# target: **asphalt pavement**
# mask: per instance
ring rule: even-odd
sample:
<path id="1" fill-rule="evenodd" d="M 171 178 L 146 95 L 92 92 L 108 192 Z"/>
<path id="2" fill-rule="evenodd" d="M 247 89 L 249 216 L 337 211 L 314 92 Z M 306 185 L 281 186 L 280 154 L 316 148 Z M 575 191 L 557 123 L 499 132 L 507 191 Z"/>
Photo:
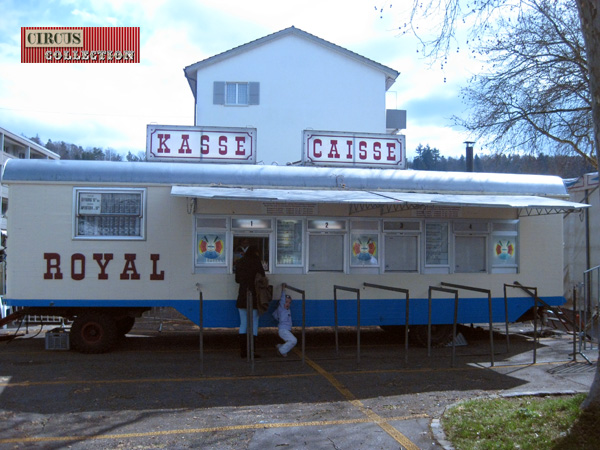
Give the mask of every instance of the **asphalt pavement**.
<path id="1" fill-rule="evenodd" d="M 409 346 L 407 351 L 401 336 L 375 328 L 361 329 L 359 347 L 355 328 L 340 329 L 337 353 L 333 329 L 308 329 L 302 354 L 301 329 L 293 329 L 300 343 L 287 358 L 279 357 L 274 349 L 278 339 L 275 329 L 261 329 L 256 352 L 261 356 L 253 361 L 240 358 L 236 330 L 205 330 L 201 341 L 198 329 L 183 321 L 143 320 L 109 354 L 87 355 L 65 350 L 46 350 L 45 330 L 30 326 L 19 339 L 0 342 L 0 449 L 38 448 L 49 449 L 148 449 L 152 448 L 253 449 L 448 449 L 439 420 L 446 408 L 466 399 L 503 395 L 554 395 L 588 391 L 596 369 L 598 349 L 574 347 L 570 334 L 548 331 L 535 344 L 529 325 L 512 325 L 508 343 L 499 329 L 494 335 L 493 366 L 488 330 L 477 328 L 461 328 L 453 356 L 453 347 L 426 349 Z M 16 332 L 16 328 L 0 330 L 1 336 Z"/>

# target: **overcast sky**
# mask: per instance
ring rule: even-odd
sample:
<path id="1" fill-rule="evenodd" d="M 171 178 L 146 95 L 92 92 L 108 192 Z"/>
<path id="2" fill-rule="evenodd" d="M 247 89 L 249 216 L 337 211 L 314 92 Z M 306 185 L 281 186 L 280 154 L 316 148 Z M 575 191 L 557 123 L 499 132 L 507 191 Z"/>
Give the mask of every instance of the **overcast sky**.
<path id="1" fill-rule="evenodd" d="M 146 125 L 150 123 L 193 125 L 194 98 L 183 73 L 183 67 L 293 25 L 303 30 L 401 72 L 387 95 L 388 108 L 407 109 L 407 152 L 410 159 L 419 143 L 438 148 L 444 157 L 464 155 L 464 141 L 470 138 L 453 127 L 450 116 L 462 114 L 465 107 L 460 100 L 460 88 L 466 84 L 475 64 L 464 60 L 463 53 L 452 55 L 442 71 L 440 64 L 421 59 L 417 39 L 411 35 L 400 35 L 397 28 L 406 21 L 394 2 L 392 9 L 386 2 L 383 18 L 376 8 L 384 3 L 380 0 L 187 0 L 177 1 L 155 0 L 100 0 L 94 1 L 64 0 L 0 0 L 0 126 L 28 137 L 39 135 L 44 144 L 48 139 L 70 142 L 86 148 L 94 146 L 137 154 L 145 151 Z M 21 64 L 20 59 L 20 29 L 25 26 L 140 26 L 141 38 L 140 64 Z"/>

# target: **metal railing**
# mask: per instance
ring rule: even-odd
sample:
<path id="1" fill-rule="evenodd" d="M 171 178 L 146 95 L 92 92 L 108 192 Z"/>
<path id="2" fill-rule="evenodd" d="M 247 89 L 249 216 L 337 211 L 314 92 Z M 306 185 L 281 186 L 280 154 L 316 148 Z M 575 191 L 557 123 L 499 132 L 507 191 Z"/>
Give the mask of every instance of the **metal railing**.
<path id="1" fill-rule="evenodd" d="M 452 345 L 451 367 L 455 367 L 456 349 L 455 351 L 456 343 L 456 334 L 458 310 L 458 303 L 459 299 L 458 294 L 458 290 L 454 289 L 433 286 L 429 286 L 428 295 L 428 321 L 427 344 L 427 353 L 429 358 L 431 355 L 431 337 L 432 315 L 432 293 L 435 291 L 454 294 L 454 311 L 453 322 Z"/>
<path id="2" fill-rule="evenodd" d="M 408 362 L 408 346 L 409 340 L 408 336 L 409 328 L 409 290 L 402 288 L 378 285 L 364 282 L 363 286 L 367 287 L 385 290 L 402 293 L 405 295 L 405 334 L 404 338 L 405 342 L 405 362 Z"/>
<path id="3" fill-rule="evenodd" d="M 337 291 L 341 290 L 355 293 L 357 300 L 357 323 L 356 327 L 357 339 L 357 363 L 361 362 L 360 361 L 360 308 L 360 290 L 356 288 L 347 287 L 336 285 L 334 285 L 334 324 L 335 338 L 336 354 L 339 355 L 339 348 L 338 325 L 338 312 Z"/>
<path id="4" fill-rule="evenodd" d="M 600 265 L 586 270 L 583 274 L 583 301 L 574 306 L 574 310 L 578 316 L 578 337 L 579 353 L 583 356 L 582 350 L 597 350 L 600 344 Z M 594 347 L 594 340 L 597 342 Z"/>
<path id="5" fill-rule="evenodd" d="M 532 297 L 534 301 L 534 305 L 533 314 L 534 318 L 533 322 L 534 326 L 533 347 L 533 364 L 536 364 L 537 360 L 538 331 L 537 325 L 538 317 L 538 300 L 539 300 L 537 287 L 531 287 L 525 286 L 519 283 L 513 284 L 504 284 L 504 290 L 505 312 L 507 319 L 508 317 L 508 311 L 507 288 L 517 288 L 522 290 Z M 507 321 L 507 352 L 509 348 L 508 329 L 508 318 Z"/>
<path id="6" fill-rule="evenodd" d="M 463 285 L 444 282 L 440 282 L 442 286 L 458 289 L 468 290 L 481 293 L 487 294 L 488 302 L 489 328 L 490 350 L 490 358 L 491 366 L 494 367 L 494 349 L 493 326 L 493 320 L 492 303 L 491 290 L 487 289 Z M 505 315 L 506 328 L 507 332 L 506 335 L 508 339 L 508 319 Z"/>

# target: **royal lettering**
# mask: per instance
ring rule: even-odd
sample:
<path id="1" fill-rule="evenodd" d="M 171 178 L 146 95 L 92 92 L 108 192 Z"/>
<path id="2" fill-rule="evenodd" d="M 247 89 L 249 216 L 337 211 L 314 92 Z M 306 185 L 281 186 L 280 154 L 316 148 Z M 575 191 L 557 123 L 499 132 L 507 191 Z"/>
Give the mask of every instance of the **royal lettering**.
<path id="1" fill-rule="evenodd" d="M 92 263 L 90 268 L 87 263 L 87 256 L 81 253 L 75 253 L 70 256 L 70 276 L 72 280 L 78 281 L 82 281 L 89 277 L 97 277 L 98 280 L 108 280 L 118 276 L 120 280 L 141 280 L 142 275 L 137 269 L 138 254 L 129 253 L 123 254 L 123 260 L 120 264 L 118 261 L 111 272 L 111 263 L 114 259 L 114 254 L 110 253 L 94 253 L 91 258 L 96 262 L 96 266 Z M 63 273 L 61 269 L 61 255 L 58 253 L 51 253 L 50 252 L 42 254 L 46 264 L 46 270 L 43 276 L 43 280 L 63 280 Z M 165 272 L 159 268 L 160 258 L 160 254 L 149 254 L 149 265 L 150 269 L 149 278 L 152 281 L 160 281 L 165 280 Z"/>

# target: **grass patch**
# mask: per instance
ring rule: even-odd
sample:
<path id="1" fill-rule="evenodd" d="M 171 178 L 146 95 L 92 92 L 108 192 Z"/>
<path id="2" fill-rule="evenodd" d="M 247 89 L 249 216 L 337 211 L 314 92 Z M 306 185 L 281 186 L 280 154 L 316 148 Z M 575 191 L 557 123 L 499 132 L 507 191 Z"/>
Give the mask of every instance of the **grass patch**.
<path id="1" fill-rule="evenodd" d="M 583 412 L 579 406 L 585 398 L 584 394 L 579 395 L 563 396 L 501 398 L 472 400 L 460 404 L 447 411 L 442 418 L 442 424 L 447 437 L 456 450 L 510 450 L 514 449 L 531 450 L 600 450 L 600 411 Z"/>

